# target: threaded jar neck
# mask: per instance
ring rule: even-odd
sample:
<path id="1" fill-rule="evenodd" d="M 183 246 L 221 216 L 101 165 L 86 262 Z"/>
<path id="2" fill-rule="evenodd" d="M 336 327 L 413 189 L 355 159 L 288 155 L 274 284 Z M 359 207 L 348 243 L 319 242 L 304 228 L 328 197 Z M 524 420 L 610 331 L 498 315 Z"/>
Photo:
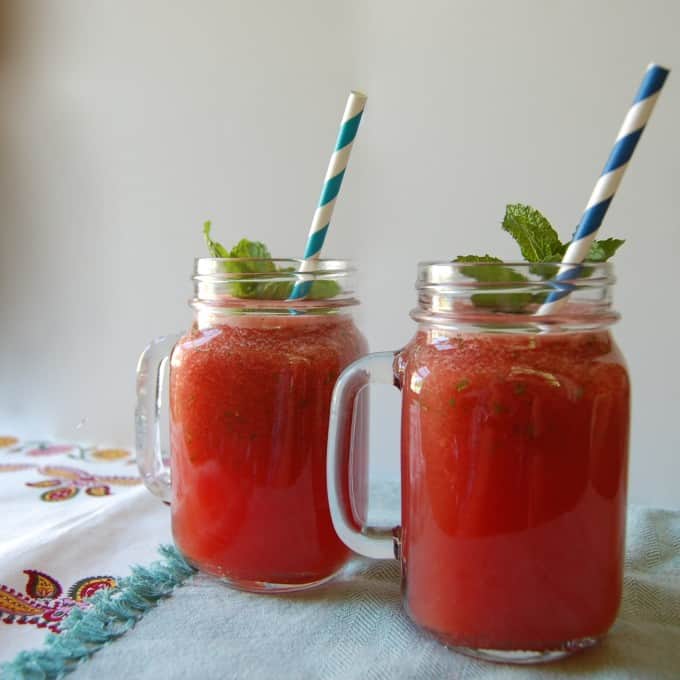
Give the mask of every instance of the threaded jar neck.
<path id="1" fill-rule="evenodd" d="M 218 314 L 244 314 L 291 315 L 336 313 L 359 304 L 355 289 L 356 268 L 350 261 L 323 259 L 308 261 L 295 259 L 227 258 L 197 258 L 195 262 L 193 278 L 195 294 L 189 304 L 198 312 L 208 311 Z M 294 290 L 301 294 L 297 299 L 291 299 Z"/>
<path id="2" fill-rule="evenodd" d="M 573 278 L 554 281 L 560 266 L 556 263 L 419 262 L 416 286 L 418 299 L 417 306 L 411 313 L 412 318 L 418 322 L 468 330 L 490 332 L 570 332 L 605 328 L 618 320 L 619 316 L 612 306 L 612 291 L 615 281 L 613 266 L 608 263 L 588 263 L 579 268 Z M 555 313 L 543 316 L 537 315 L 538 310 L 555 290 L 568 291 L 568 296 Z"/>

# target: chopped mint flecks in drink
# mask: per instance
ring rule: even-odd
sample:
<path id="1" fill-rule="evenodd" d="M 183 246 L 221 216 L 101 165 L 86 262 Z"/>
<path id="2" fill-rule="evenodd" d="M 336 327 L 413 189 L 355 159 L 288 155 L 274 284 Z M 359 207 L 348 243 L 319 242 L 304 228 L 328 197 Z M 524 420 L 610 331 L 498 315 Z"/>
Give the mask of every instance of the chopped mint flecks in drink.
<path id="1" fill-rule="evenodd" d="M 517 395 L 521 395 L 525 393 L 526 391 L 526 384 L 522 382 L 516 382 L 518 383 L 514 383 L 513 388 L 515 394 Z"/>
<path id="2" fill-rule="evenodd" d="M 225 259 L 224 268 L 229 273 L 286 275 L 293 272 L 294 268 L 281 268 L 277 267 L 268 248 L 264 243 L 243 238 L 230 250 L 211 238 L 211 221 L 206 221 L 203 226 L 203 232 L 206 244 L 211 257 Z M 282 281 L 257 282 L 239 281 L 231 284 L 231 291 L 234 297 L 243 298 L 277 300 L 285 300 L 289 298 L 294 286 L 294 281 L 280 280 Z M 341 291 L 340 286 L 335 280 L 313 280 L 305 299 L 318 300 L 336 297 Z M 234 261 L 239 259 L 251 261 Z"/>
<path id="3" fill-rule="evenodd" d="M 503 230 L 510 234 L 519 246 L 522 257 L 533 265 L 529 270 L 546 281 L 554 278 L 570 243 L 563 243 L 549 220 L 538 209 L 522 204 L 511 204 L 506 206 L 506 210 L 502 223 Z M 530 281 L 527 277 L 509 267 L 485 266 L 489 264 L 502 264 L 503 260 L 490 255 L 461 255 L 452 261 L 466 265 L 460 267 L 461 273 L 482 283 L 499 284 L 508 283 L 510 287 Z M 532 294 L 527 292 L 504 292 L 500 293 L 478 293 L 470 296 L 474 305 L 504 312 L 521 312 L 531 303 L 541 304 L 546 300 L 547 293 Z M 609 260 L 624 243 L 623 239 L 610 238 L 593 241 L 584 263 L 600 263 Z M 584 265 L 579 272 L 579 277 L 589 277 L 593 269 Z"/>
<path id="4" fill-rule="evenodd" d="M 507 412 L 509 410 L 508 409 L 505 405 L 500 402 L 496 401 L 495 400 L 492 404 L 492 409 L 494 414 L 497 415 L 501 415 Z"/>

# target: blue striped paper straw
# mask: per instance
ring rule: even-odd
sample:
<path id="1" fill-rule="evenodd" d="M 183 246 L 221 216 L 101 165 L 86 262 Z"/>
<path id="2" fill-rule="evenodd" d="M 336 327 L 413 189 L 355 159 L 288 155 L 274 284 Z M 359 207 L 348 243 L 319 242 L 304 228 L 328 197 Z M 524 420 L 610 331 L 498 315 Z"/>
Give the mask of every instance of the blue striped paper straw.
<path id="1" fill-rule="evenodd" d="M 565 301 L 573 287 L 567 282 L 578 275 L 592 243 L 600 227 L 644 129 L 670 70 L 652 62 L 648 67 L 636 96 L 623 122 L 608 160 L 595 186 L 569 246 L 564 256 L 558 273 L 553 282 L 556 290 L 550 293 L 546 301 L 537 311 L 538 315 L 554 314 Z"/>
<path id="2" fill-rule="evenodd" d="M 353 90 L 349 95 L 341 123 L 334 152 L 331 157 L 318 203 L 309 232 L 300 272 L 313 271 L 313 261 L 319 257 L 329 226 L 337 197 L 342 183 L 355 137 L 359 126 L 367 98 L 365 94 Z M 296 282 L 289 299 L 299 299 L 305 297 L 311 284 L 310 282 Z"/>

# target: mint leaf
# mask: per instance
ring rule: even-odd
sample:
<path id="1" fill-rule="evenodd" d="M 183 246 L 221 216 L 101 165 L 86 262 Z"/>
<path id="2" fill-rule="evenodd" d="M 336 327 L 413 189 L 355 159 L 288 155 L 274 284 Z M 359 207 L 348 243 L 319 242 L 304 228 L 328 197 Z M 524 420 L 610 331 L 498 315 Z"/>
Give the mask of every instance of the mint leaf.
<path id="1" fill-rule="evenodd" d="M 341 292 L 341 288 L 337 281 L 328 279 L 321 279 L 313 281 L 307 296 L 307 299 L 315 300 L 332 298 L 336 296 Z"/>
<path id="2" fill-rule="evenodd" d="M 257 284 L 256 295 L 252 296 L 259 299 L 278 300 L 286 300 L 290 295 L 294 285 L 292 281 L 276 281 Z M 283 274 L 295 271 L 293 267 L 286 267 L 284 268 L 278 268 L 277 272 Z"/>
<path id="3" fill-rule="evenodd" d="M 289 298 L 292 292 L 294 285 L 292 281 L 282 281 L 259 284 L 255 295 L 250 297 L 255 297 L 259 299 L 278 300 L 285 300 Z M 311 285 L 305 299 L 314 300 L 328 299 L 337 296 L 341 291 L 341 287 L 335 280 L 314 280 Z"/>
<path id="4" fill-rule="evenodd" d="M 609 238 L 602 240 L 597 240 L 593 242 L 586 258 L 586 261 L 593 262 L 602 262 L 606 261 L 613 256 L 618 249 L 625 243 L 624 239 Z"/>
<path id="5" fill-rule="evenodd" d="M 293 288 L 293 283 L 288 281 L 280 281 L 276 282 L 272 282 L 256 284 L 255 294 L 250 296 L 258 299 L 277 300 L 286 300 L 290 295 Z"/>
<path id="6" fill-rule="evenodd" d="M 271 255 L 267 247 L 261 242 L 253 241 L 243 238 L 232 248 L 227 257 L 234 258 L 259 258 L 271 260 Z M 256 268 L 250 269 L 250 271 L 272 271 L 276 269 L 274 263 L 257 263 Z M 249 271 L 249 269 L 243 269 L 240 271 Z M 265 267 L 263 270 L 260 266 Z"/>
<path id="7" fill-rule="evenodd" d="M 559 271 L 559 264 L 562 260 L 563 255 L 559 253 L 555 253 L 542 262 L 532 263 L 529 269 L 531 273 L 539 276 L 544 279 L 551 279 L 555 277 Z"/>
<path id="8" fill-rule="evenodd" d="M 522 282 L 528 280 L 522 275 L 509 267 L 487 266 L 491 264 L 495 265 L 504 263 L 501 259 L 486 255 L 479 256 L 471 255 L 457 257 L 454 262 L 460 264 L 459 270 L 464 275 L 481 282 L 496 283 L 501 282 Z"/>
<path id="9" fill-rule="evenodd" d="M 500 259 L 486 254 L 481 256 L 477 255 L 471 255 L 459 256 L 453 261 L 459 263 L 500 263 L 504 262 Z"/>
<path id="10" fill-rule="evenodd" d="M 246 283 L 232 284 L 236 287 L 240 287 L 240 293 L 236 297 L 243 297 L 274 300 L 285 300 L 289 298 L 294 286 L 294 281 L 275 281 L 263 283 Z M 328 279 L 324 280 L 313 280 L 305 298 L 315 300 L 333 298 L 341 292 L 341 287 L 336 281 Z M 295 271 L 293 267 L 277 268 L 272 261 L 265 261 L 256 265 L 258 269 L 247 267 L 245 263 L 226 263 L 227 267 L 231 267 L 230 271 L 255 271 L 274 272 L 283 274 Z M 234 255 L 234 253 L 252 252 L 258 254 L 251 257 L 270 257 L 269 252 L 265 245 L 259 242 L 251 242 L 244 239 L 231 251 L 233 257 L 249 257 L 245 255 Z"/>
<path id="11" fill-rule="evenodd" d="M 336 280 L 328 279 L 313 280 L 306 295 L 306 299 L 318 300 L 331 298 L 336 296 L 342 292 L 341 287 Z M 293 281 L 285 281 L 262 284 L 261 294 L 258 296 L 263 299 L 284 300 L 289 298 L 294 286 Z M 290 273 L 296 270 L 292 267 L 288 267 L 277 270 L 282 273 Z"/>
<path id="12" fill-rule="evenodd" d="M 231 273 L 252 274 L 276 272 L 277 269 L 266 246 L 262 242 L 253 241 L 243 238 L 229 251 L 228 260 L 224 263 L 226 271 Z M 243 281 L 231 284 L 231 292 L 235 297 L 244 298 L 261 298 L 266 286 L 271 284 L 264 283 Z M 245 262 L 232 259 L 234 258 L 259 258 Z"/>
<path id="13" fill-rule="evenodd" d="M 509 233 L 519 245 L 523 256 L 528 262 L 540 262 L 545 260 L 561 250 L 562 246 L 557 233 L 546 218 L 537 210 L 529 206 L 521 204 L 511 204 L 506 206 L 506 212 L 502 224 L 503 229 Z"/>
<path id="14" fill-rule="evenodd" d="M 616 252 L 626 241 L 622 239 L 608 238 L 606 239 L 593 241 L 585 260 L 587 262 L 604 262 L 611 258 Z M 560 262 L 563 258 L 570 243 L 565 243 L 559 251 L 548 261 Z"/>
<path id="15" fill-rule="evenodd" d="M 510 284 L 527 282 L 527 278 L 523 275 L 509 267 L 494 266 L 503 262 L 498 258 L 488 255 L 479 256 L 471 255 L 457 257 L 454 262 L 462 264 L 459 269 L 462 274 L 483 283 L 496 284 L 506 283 Z M 509 293 L 475 293 L 470 297 L 475 306 L 484 307 L 506 312 L 520 312 L 531 300 L 531 294 L 523 292 Z"/>
<path id="16" fill-rule="evenodd" d="M 556 276 L 569 244 L 561 242 L 557 233 L 545 216 L 532 207 L 521 204 L 508 204 L 501 227 L 510 234 L 518 244 L 525 260 L 531 263 L 529 272 L 546 280 L 551 280 Z M 489 263 L 502 264 L 502 260 L 486 254 L 460 256 L 453 261 L 470 266 L 460 267 L 461 273 L 481 282 L 495 284 L 527 282 L 528 278 L 506 266 L 488 266 Z M 502 311 L 521 311 L 530 302 L 541 304 L 547 297 L 549 293 L 478 293 L 471 296 L 472 302 L 478 306 L 492 308 Z M 574 275 L 580 278 L 588 278 L 594 269 L 586 263 L 604 262 L 611 258 L 624 243 L 623 239 L 609 238 L 593 242 L 583 264 Z"/>
<path id="17" fill-rule="evenodd" d="M 203 232 L 208 250 L 212 257 L 225 259 L 223 265 L 226 272 L 238 274 L 255 274 L 262 273 L 283 274 L 293 272 L 295 268 L 277 268 L 265 243 L 242 238 L 230 251 L 210 237 L 211 221 L 204 222 Z M 234 297 L 255 299 L 284 300 L 290 296 L 294 284 L 292 280 L 267 282 L 247 281 L 234 282 L 230 284 L 230 292 Z M 335 280 L 314 280 L 306 297 L 315 300 L 333 298 L 343 290 Z M 238 261 L 239 258 L 248 258 L 248 262 Z"/>
<path id="18" fill-rule="evenodd" d="M 203 228 L 203 232 L 208 250 L 211 256 L 217 258 L 225 258 L 229 257 L 229 253 L 226 248 L 219 243 L 212 240 L 210 236 L 211 226 L 211 221 L 205 221 Z"/>

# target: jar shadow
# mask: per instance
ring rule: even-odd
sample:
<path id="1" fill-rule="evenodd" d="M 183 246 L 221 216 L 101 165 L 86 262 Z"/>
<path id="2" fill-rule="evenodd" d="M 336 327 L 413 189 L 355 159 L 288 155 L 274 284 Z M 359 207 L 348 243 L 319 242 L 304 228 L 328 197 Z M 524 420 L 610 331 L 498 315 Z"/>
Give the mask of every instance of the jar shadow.
<path id="1" fill-rule="evenodd" d="M 461 655 L 453 652 L 445 652 L 445 646 L 417 627 L 408 617 L 401 604 L 401 576 L 399 563 L 391 560 L 372 561 L 356 558 L 332 581 L 314 590 L 270 596 L 296 602 L 322 602 L 339 605 L 349 628 L 357 621 L 366 620 L 381 610 L 380 620 L 400 620 L 399 628 L 405 628 L 422 639 L 422 643 L 442 650 L 441 663 L 452 672 L 460 668 Z M 677 658 L 680 665 L 680 649 L 668 647 L 666 637 L 654 635 L 651 629 L 628 614 L 622 614 L 610 632 L 594 647 L 577 652 L 565 659 L 540 664 L 541 677 L 551 678 L 555 680 L 596 676 L 606 671 L 611 677 L 666 678 L 658 669 L 658 659 Z M 527 677 L 527 666 L 484 661 L 467 657 L 466 666 L 477 666 L 486 673 L 484 678 L 515 678 L 522 680 Z"/>
<path id="2" fill-rule="evenodd" d="M 295 601 L 324 602 L 339 603 L 346 600 L 355 603 L 365 601 L 376 605 L 393 604 L 400 607 L 401 597 L 401 576 L 399 563 L 393 560 L 368 560 L 360 557 L 356 557 L 350 561 L 334 579 L 319 587 L 305 591 L 278 594 L 270 596 Z"/>
<path id="3" fill-rule="evenodd" d="M 556 680 L 590 677 L 641 678 L 670 679 L 678 676 L 665 674 L 662 669 L 680 665 L 680 648 L 671 644 L 667 632 L 661 633 L 657 625 L 645 620 L 642 614 L 625 609 L 608 635 L 595 647 L 581 651 L 566 659 L 540 664 L 540 669 L 531 670 L 524 666 L 483 661 L 456 653 L 416 626 L 408 617 L 402 606 L 400 565 L 394 560 L 372 561 L 358 558 L 352 560 L 334 580 L 314 590 L 279 594 L 254 594 L 232 591 L 236 598 L 246 598 L 254 617 L 266 615 L 262 621 L 285 615 L 293 629 L 305 605 L 318 616 L 319 606 L 328 611 L 329 618 L 312 637 L 323 637 L 326 625 L 334 631 L 337 624 L 343 632 L 342 637 L 324 641 L 328 654 L 327 664 L 348 663 L 348 678 L 353 658 L 345 658 L 347 648 L 357 644 L 376 649 L 376 654 L 389 656 L 384 662 L 406 663 L 400 654 L 403 645 L 409 643 L 415 651 L 409 658 L 415 672 L 422 667 L 435 665 L 442 677 L 458 678 L 461 668 L 478 673 L 487 680 L 525 680 L 532 672 L 539 672 L 541 677 Z M 205 576 L 199 576 L 192 581 L 192 589 L 210 589 L 210 601 L 215 602 L 214 580 Z M 269 600 L 272 607 L 261 607 L 262 600 Z"/>

